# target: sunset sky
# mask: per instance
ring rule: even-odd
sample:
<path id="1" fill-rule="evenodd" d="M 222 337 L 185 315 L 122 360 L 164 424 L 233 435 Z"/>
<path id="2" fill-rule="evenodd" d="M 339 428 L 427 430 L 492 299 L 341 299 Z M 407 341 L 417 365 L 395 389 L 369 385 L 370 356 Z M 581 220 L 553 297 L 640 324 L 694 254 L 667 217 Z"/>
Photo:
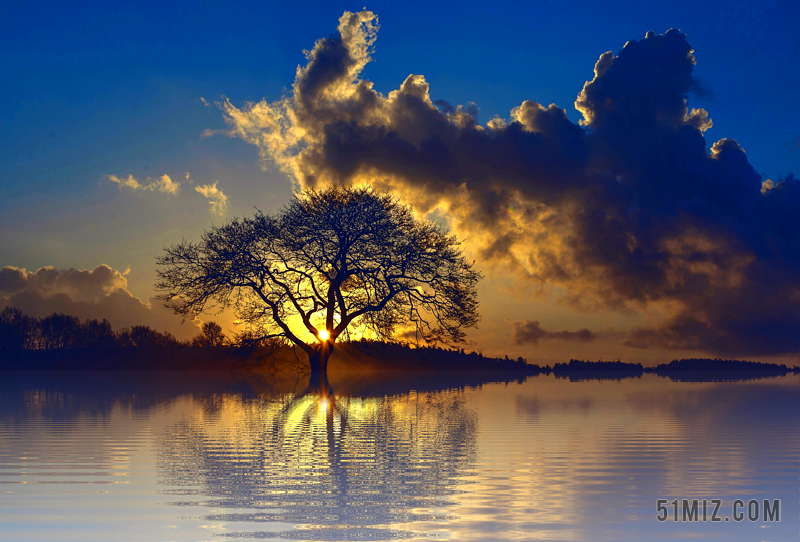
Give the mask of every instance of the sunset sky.
<path id="1" fill-rule="evenodd" d="M 78 5 L 26 2 L 3 8 L 0 23 L 2 84 L 0 119 L 0 269 L 0 305 L 14 305 L 38 317 L 56 311 L 109 320 L 116 328 L 143 323 L 187 339 L 197 333 L 197 324 L 183 323 L 152 300 L 156 258 L 166 245 L 199 238 L 204 230 L 234 217 L 279 210 L 295 189 L 332 183 L 364 184 L 394 191 L 420 213 L 448 223 L 485 277 L 479 289 L 482 321 L 469 335 L 467 349 L 549 363 L 571 358 L 640 361 L 647 365 L 680 357 L 719 356 L 798 363 L 800 351 L 800 183 L 790 173 L 800 173 L 800 5 L 792 2 L 558 2 L 518 4 L 467 2 L 456 8 L 430 2 L 316 3 L 82 3 Z M 206 317 L 233 329 L 231 314 Z"/>

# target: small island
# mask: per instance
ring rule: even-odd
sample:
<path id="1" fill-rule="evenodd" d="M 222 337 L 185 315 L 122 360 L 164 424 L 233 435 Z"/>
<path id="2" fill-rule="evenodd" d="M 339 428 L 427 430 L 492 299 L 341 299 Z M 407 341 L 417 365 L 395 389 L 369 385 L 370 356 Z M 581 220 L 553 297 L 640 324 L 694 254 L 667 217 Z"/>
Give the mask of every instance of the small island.
<path id="1" fill-rule="evenodd" d="M 556 378 L 564 379 L 568 378 L 572 381 L 606 379 L 620 380 L 626 378 L 640 377 L 644 372 L 643 366 L 639 363 L 627 363 L 619 361 L 604 361 L 600 360 L 595 362 L 572 359 L 567 363 L 558 363 L 553 367 L 552 371 Z"/>
<path id="2" fill-rule="evenodd" d="M 790 368 L 783 364 L 768 363 L 730 359 L 691 358 L 687 359 L 674 360 L 667 364 L 661 364 L 655 367 L 646 368 L 645 372 L 652 373 L 678 381 L 738 380 L 782 376 L 789 374 L 800 374 L 800 366 Z"/>

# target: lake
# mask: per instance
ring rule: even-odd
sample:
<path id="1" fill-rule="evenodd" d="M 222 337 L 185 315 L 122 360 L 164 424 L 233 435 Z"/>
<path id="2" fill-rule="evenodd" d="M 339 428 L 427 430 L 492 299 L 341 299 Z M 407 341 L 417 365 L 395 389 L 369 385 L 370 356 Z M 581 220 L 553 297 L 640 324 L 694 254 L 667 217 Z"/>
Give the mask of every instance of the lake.
<path id="1" fill-rule="evenodd" d="M 0 541 L 196 541 L 253 538 L 265 540 L 391 540 L 395 539 L 502 540 L 671 540 L 693 538 L 730 541 L 797 540 L 800 533 L 800 375 L 736 382 L 676 382 L 650 374 L 637 379 L 573 381 L 542 375 L 528 379 L 466 374 L 391 375 L 332 379 L 334 396 L 304 395 L 305 383 L 243 374 L 163 373 L 6 373 L 0 374 Z"/>

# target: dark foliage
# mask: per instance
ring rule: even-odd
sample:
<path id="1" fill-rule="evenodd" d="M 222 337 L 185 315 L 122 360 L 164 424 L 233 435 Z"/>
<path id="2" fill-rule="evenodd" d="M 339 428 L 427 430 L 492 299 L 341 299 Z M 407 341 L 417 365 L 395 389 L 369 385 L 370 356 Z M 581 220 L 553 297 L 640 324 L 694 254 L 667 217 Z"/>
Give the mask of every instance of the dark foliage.
<path id="1" fill-rule="evenodd" d="M 185 346 L 189 345 L 199 347 L 219 347 L 227 343 L 227 339 L 221 327 L 216 322 L 207 322 L 203 324 L 200 334 L 189 342 L 183 343 L 167 332 L 160 332 L 147 326 L 140 325 L 114 331 L 108 320 L 99 321 L 91 319 L 81 322 L 77 317 L 58 313 L 39 319 L 26 315 L 15 307 L 5 307 L 0 313 L 0 351 L 9 353 L 27 351 L 63 351 L 79 349 L 92 349 L 97 350 Z"/>
<path id="2" fill-rule="evenodd" d="M 214 321 L 202 323 L 201 331 L 191 342 L 192 346 L 205 347 L 219 347 L 227 344 L 228 340 L 220 325 L 215 322 Z"/>
<path id="3" fill-rule="evenodd" d="M 619 380 L 623 378 L 640 377 L 645 371 L 643 367 L 640 363 L 626 363 L 618 360 L 614 361 L 604 361 L 600 360 L 595 362 L 570 359 L 569 363 L 558 363 L 554 365 L 552 372 L 558 378 L 568 378 L 572 380 L 601 379 L 614 379 Z"/>
<path id="4" fill-rule="evenodd" d="M 17 351 L 31 349 L 37 346 L 40 330 L 38 321 L 24 314 L 18 309 L 6 306 L 0 314 L 0 351 Z"/>
<path id="5" fill-rule="evenodd" d="M 446 348 L 435 346 L 412 347 L 408 343 L 386 342 L 362 339 L 347 343 L 360 352 L 379 359 L 397 360 L 398 366 L 404 369 L 432 370 L 486 370 L 509 371 L 523 371 L 529 374 L 549 374 L 550 368 L 528 363 L 522 356 L 512 361 L 507 355 L 503 358 L 491 358 L 475 352 L 466 353 L 463 349 Z"/>

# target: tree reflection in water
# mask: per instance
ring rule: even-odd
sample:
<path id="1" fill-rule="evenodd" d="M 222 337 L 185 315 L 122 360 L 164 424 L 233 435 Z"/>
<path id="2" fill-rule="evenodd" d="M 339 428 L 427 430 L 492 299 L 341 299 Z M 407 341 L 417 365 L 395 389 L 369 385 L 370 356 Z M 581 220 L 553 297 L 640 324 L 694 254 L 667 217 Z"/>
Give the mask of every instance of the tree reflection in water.
<path id="1" fill-rule="evenodd" d="M 327 540 L 380 540 L 413 536 L 409 523 L 418 528 L 427 522 L 448 522 L 447 508 L 452 506 L 476 459 L 476 414 L 465 406 L 462 391 L 451 389 L 372 397 L 337 396 L 326 382 L 321 385 L 312 385 L 303 393 L 254 397 L 228 396 L 218 401 L 212 415 L 197 415 L 191 422 L 176 424 L 174 431 L 159 444 L 159 469 L 163 483 L 174 487 L 164 493 L 176 495 L 196 495 L 198 499 L 171 503 L 224 510 L 206 515 L 203 520 L 226 523 L 227 536 Z"/>

